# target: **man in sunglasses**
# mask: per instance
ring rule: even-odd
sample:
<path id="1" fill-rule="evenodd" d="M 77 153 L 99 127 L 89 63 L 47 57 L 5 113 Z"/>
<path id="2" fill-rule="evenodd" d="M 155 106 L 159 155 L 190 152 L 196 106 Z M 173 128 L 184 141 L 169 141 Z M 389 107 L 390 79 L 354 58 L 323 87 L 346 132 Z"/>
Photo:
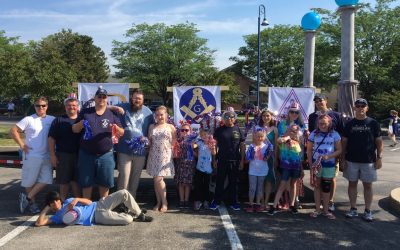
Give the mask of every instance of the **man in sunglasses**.
<path id="1" fill-rule="evenodd" d="M 217 176 L 215 194 L 214 199 L 209 208 L 213 210 L 217 210 L 224 195 L 224 185 L 227 176 L 229 181 L 228 191 L 231 203 L 230 206 L 233 210 L 240 210 L 240 206 L 237 200 L 237 195 L 239 170 L 243 169 L 245 150 L 245 145 L 244 143 L 245 139 L 244 134 L 236 124 L 235 126 L 236 116 L 236 112 L 228 110 L 223 115 L 224 125 L 216 129 L 214 133 L 214 137 L 217 142 Z"/>
<path id="2" fill-rule="evenodd" d="M 78 182 L 82 189 L 82 198 L 91 199 L 93 186 L 97 185 L 99 189 L 99 194 L 101 199 L 108 196 L 110 188 L 114 187 L 114 172 L 115 164 L 113 152 L 113 142 L 112 137 L 113 129 L 117 136 L 122 136 L 124 133 L 119 117 L 110 110 L 107 106 L 107 91 L 100 86 L 95 94 L 95 106 L 87 109 L 83 109 L 79 114 L 75 124 L 71 127 L 74 133 L 80 133 L 84 130 L 81 137 L 78 161 Z"/>
<path id="3" fill-rule="evenodd" d="M 383 145 L 380 126 L 377 121 L 367 116 L 368 106 L 367 100 L 360 98 L 355 101 L 354 105 L 355 113 L 355 117 L 346 124 L 344 130 L 342 138 L 343 151 L 342 160 L 344 170 L 343 175 L 349 182 L 348 191 L 351 209 L 346 214 L 346 218 L 353 218 L 358 216 L 356 205 L 358 179 L 362 181 L 364 189 L 365 210 L 363 215 L 363 219 L 369 222 L 373 221 L 373 217 L 370 209 L 373 198 L 372 183 L 377 180 L 377 170 L 382 167 L 382 161 Z"/>
<path id="4" fill-rule="evenodd" d="M 343 134 L 344 124 L 344 120 L 342 115 L 338 112 L 334 111 L 327 106 L 327 97 L 322 94 L 316 94 L 314 98 L 315 109 L 316 108 L 315 112 L 311 113 L 308 118 L 309 123 L 308 125 L 310 133 L 318 127 L 317 125 L 318 117 L 321 115 L 326 114 L 332 118 L 332 128 L 341 135 Z M 336 178 L 332 178 L 331 187 L 329 206 L 329 211 L 332 212 L 335 210 L 334 199 L 336 188 Z M 336 168 L 336 176 L 338 175 L 339 169 L 339 164 L 337 161 Z"/>
<path id="5" fill-rule="evenodd" d="M 36 195 L 48 184 L 52 184 L 53 179 L 47 138 L 50 127 L 54 117 L 46 114 L 48 106 L 48 100 L 44 97 L 40 97 L 35 100 L 34 105 L 36 113 L 30 116 L 25 117 L 10 129 L 10 135 L 20 147 L 23 152 L 23 165 L 21 175 L 21 186 L 24 187 L 26 192 L 21 192 L 19 196 L 19 204 L 20 212 L 23 214 L 28 206 L 31 213 L 39 213 L 40 209 L 36 202 Z M 20 133 L 25 133 L 25 141 L 21 138 Z"/>

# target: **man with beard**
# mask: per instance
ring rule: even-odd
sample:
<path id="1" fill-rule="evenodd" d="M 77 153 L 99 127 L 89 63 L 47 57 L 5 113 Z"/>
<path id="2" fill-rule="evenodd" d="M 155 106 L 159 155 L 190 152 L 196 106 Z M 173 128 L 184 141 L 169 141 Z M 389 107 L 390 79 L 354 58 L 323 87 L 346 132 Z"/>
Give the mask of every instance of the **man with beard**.
<path id="1" fill-rule="evenodd" d="M 80 197 L 80 191 L 77 182 L 77 166 L 80 134 L 73 133 L 72 126 L 75 123 L 78 116 L 79 102 L 74 95 L 65 99 L 64 104 L 66 113 L 53 121 L 50 128 L 48 140 L 49 146 L 51 164 L 56 170 L 56 181 L 60 186 L 60 196 L 62 202 L 67 198 L 70 184 L 71 186 L 74 197 Z"/>
<path id="2" fill-rule="evenodd" d="M 125 130 L 124 135 L 119 141 L 115 150 L 118 152 L 118 169 L 119 173 L 118 178 L 118 190 L 127 189 L 135 199 L 142 170 L 145 164 L 146 150 L 133 150 L 129 147 L 128 142 L 134 139 L 143 141 L 148 135 L 148 131 L 150 124 L 154 123 L 154 120 L 152 112 L 149 108 L 143 105 L 144 97 L 143 92 L 139 89 L 135 89 L 132 94 L 129 103 L 124 103 L 118 104 L 117 108 L 119 113 L 122 114 L 121 119 L 121 123 Z"/>

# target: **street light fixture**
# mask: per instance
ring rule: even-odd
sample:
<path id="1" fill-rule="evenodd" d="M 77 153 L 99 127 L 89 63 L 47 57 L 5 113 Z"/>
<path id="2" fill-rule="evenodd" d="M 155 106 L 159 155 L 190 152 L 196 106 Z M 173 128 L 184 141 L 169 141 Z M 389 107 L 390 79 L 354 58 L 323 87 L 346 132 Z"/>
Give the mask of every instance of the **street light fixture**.
<path id="1" fill-rule="evenodd" d="M 260 27 L 263 26 L 268 26 L 269 24 L 267 20 L 266 19 L 265 11 L 265 7 L 262 3 L 261 5 L 259 5 L 258 25 L 258 47 L 257 66 L 257 97 L 256 101 L 257 103 L 257 107 L 260 107 Z M 263 15 L 263 20 L 261 23 L 261 15 Z"/>

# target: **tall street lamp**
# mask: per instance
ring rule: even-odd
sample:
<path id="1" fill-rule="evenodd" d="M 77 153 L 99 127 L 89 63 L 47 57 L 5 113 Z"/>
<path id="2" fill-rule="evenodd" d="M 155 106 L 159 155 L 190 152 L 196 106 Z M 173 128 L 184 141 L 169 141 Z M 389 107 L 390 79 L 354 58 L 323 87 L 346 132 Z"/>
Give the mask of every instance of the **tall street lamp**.
<path id="1" fill-rule="evenodd" d="M 269 24 L 267 20 L 266 19 L 265 11 L 265 7 L 262 3 L 261 5 L 259 5 L 258 25 L 258 47 L 257 66 L 257 97 L 256 101 L 257 103 L 257 107 L 260 107 L 260 27 L 263 26 L 268 26 Z M 263 15 L 263 19 L 262 23 L 260 23 L 261 19 L 261 15 Z"/>

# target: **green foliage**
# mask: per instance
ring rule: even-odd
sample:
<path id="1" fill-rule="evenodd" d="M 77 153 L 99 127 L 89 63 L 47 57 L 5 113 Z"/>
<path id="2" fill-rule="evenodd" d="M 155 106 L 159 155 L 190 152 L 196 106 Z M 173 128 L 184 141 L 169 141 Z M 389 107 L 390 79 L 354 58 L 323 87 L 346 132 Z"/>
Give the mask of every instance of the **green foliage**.
<path id="1" fill-rule="evenodd" d="M 389 115 L 389 111 L 391 110 L 395 110 L 399 111 L 400 109 L 400 90 L 392 89 L 391 91 L 385 92 L 381 92 L 373 96 L 372 100 L 370 102 L 370 106 L 371 104 L 374 108 L 370 114 L 372 116 L 377 118 L 381 120 L 387 118 Z"/>
<path id="2" fill-rule="evenodd" d="M 150 25 L 145 23 L 143 24 L 134 25 L 126 32 L 127 42 L 113 41 L 112 55 L 119 63 L 114 66 L 118 69 L 116 76 L 131 82 L 140 82 L 146 92 L 155 93 L 163 99 L 164 103 L 168 103 L 170 97 L 167 92 L 167 87 L 173 86 L 190 85 L 194 85 L 198 84 L 212 71 L 213 57 L 213 51 L 206 47 L 207 40 L 197 36 L 198 31 L 194 24 L 187 23 L 168 26 L 161 23 Z"/>

